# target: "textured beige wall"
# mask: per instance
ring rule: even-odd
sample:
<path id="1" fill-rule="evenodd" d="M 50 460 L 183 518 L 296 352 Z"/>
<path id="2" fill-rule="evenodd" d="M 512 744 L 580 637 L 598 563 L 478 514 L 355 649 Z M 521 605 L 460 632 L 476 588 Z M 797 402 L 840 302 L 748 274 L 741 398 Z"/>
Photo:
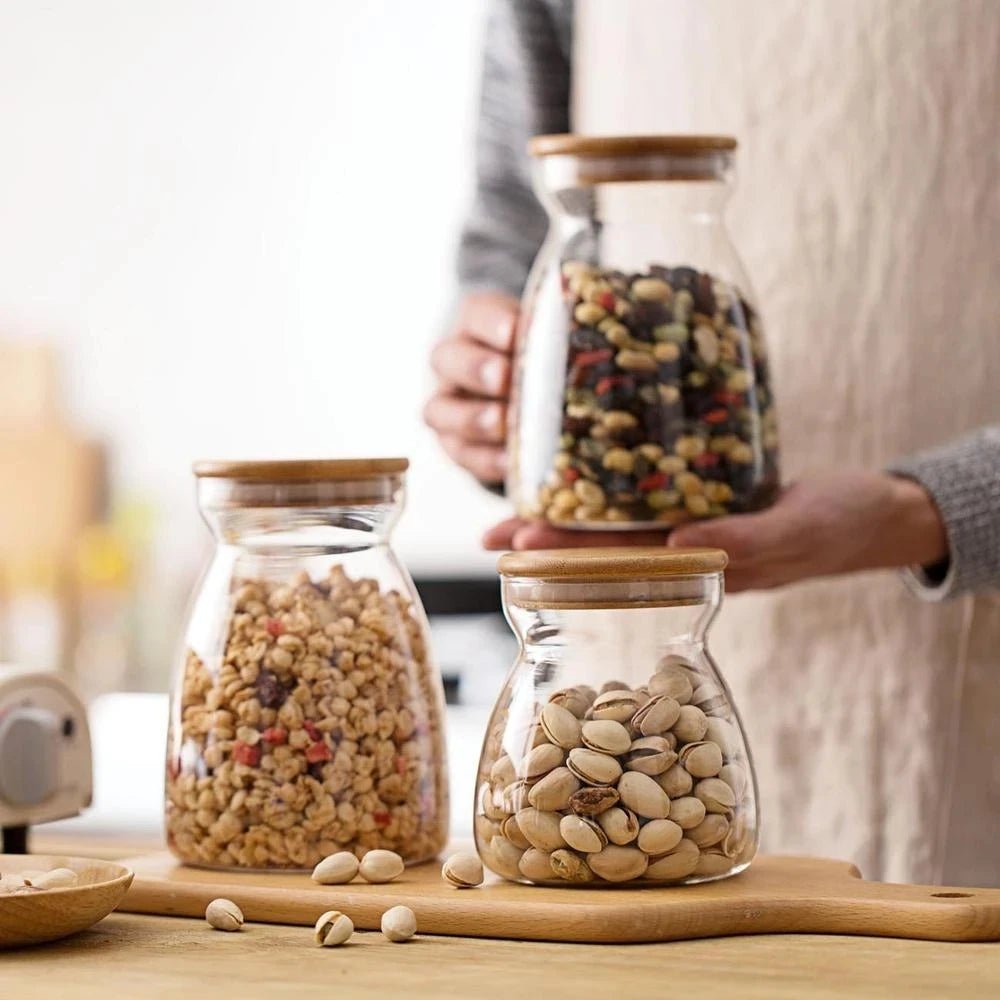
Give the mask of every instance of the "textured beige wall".
<path id="1" fill-rule="evenodd" d="M 729 213 L 731 228 L 762 304 L 774 365 L 786 478 L 813 467 L 852 463 L 872 467 L 1000 417 L 1000 4 L 995 0 L 578 0 L 575 128 L 586 132 L 725 131 L 740 137 L 739 182 Z M 907 595 L 892 572 L 811 583 L 779 592 L 728 597 L 711 642 L 741 706 L 757 757 L 767 849 L 852 857 L 870 877 L 1000 885 L 1000 845 L 994 833 L 1000 805 L 996 720 L 1000 715 L 1000 598 L 983 597 L 927 606 Z"/>

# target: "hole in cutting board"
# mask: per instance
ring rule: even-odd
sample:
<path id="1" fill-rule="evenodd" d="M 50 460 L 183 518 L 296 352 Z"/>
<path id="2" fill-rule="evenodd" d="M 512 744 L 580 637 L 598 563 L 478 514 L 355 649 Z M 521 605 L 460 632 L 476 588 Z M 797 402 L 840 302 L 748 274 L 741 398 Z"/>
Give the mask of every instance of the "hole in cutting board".
<path id="1" fill-rule="evenodd" d="M 967 898 L 972 896 L 972 893 L 960 892 L 939 892 L 935 893 L 932 893 L 931 896 L 937 898 Z"/>

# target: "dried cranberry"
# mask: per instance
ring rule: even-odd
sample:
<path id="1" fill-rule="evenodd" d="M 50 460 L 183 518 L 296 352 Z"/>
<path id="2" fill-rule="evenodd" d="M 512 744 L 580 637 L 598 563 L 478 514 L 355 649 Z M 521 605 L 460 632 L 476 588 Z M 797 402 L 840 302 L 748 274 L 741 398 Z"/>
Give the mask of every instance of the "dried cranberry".
<path id="1" fill-rule="evenodd" d="M 266 729 L 262 733 L 262 739 L 266 742 L 272 745 L 282 745 L 286 743 L 288 738 L 288 731 L 282 727 L 271 727 Z"/>
<path id="2" fill-rule="evenodd" d="M 303 727 L 307 733 L 314 742 L 322 740 L 322 735 L 316 726 L 312 721 L 306 720 L 303 723 Z"/>
<path id="3" fill-rule="evenodd" d="M 237 763 L 255 767 L 260 764 L 261 754 L 261 748 L 258 746 L 253 746 L 241 741 L 235 741 L 232 750 L 232 759 Z"/>
<path id="4" fill-rule="evenodd" d="M 717 408 L 711 410 L 704 414 L 703 420 L 710 425 L 716 425 L 724 423 L 728 420 L 729 414 L 725 408 Z"/>
<path id="5" fill-rule="evenodd" d="M 305 755 L 307 761 L 311 763 L 317 763 L 332 760 L 332 753 L 329 747 L 323 742 L 315 742 L 306 748 Z"/>
<path id="6" fill-rule="evenodd" d="M 375 810 L 372 814 L 376 827 L 383 828 L 389 825 L 391 821 L 391 814 L 386 810 Z"/>
<path id="7" fill-rule="evenodd" d="M 563 480 L 568 483 L 572 483 L 579 479 L 580 475 L 579 471 L 573 468 L 568 468 L 562 471 L 562 476 Z"/>
<path id="8" fill-rule="evenodd" d="M 609 291 L 602 291 L 596 298 L 596 303 L 609 312 L 614 312 L 616 301 L 613 292 Z"/>
<path id="9" fill-rule="evenodd" d="M 691 459 L 692 466 L 699 469 L 711 468 L 717 466 L 720 461 L 720 455 L 710 452 L 706 452 Z"/>
<path id="10" fill-rule="evenodd" d="M 666 474 L 657 472 L 647 476 L 639 480 L 637 485 L 639 490 L 646 492 L 663 488 L 667 485 L 668 478 Z"/>
<path id="11" fill-rule="evenodd" d="M 273 637 L 278 637 L 285 633 L 285 627 L 279 619 L 269 618 L 265 626 L 267 633 Z"/>
<path id="12" fill-rule="evenodd" d="M 287 692 L 275 674 L 266 670 L 261 670 L 256 683 L 258 700 L 263 708 L 279 708 L 287 698 Z"/>

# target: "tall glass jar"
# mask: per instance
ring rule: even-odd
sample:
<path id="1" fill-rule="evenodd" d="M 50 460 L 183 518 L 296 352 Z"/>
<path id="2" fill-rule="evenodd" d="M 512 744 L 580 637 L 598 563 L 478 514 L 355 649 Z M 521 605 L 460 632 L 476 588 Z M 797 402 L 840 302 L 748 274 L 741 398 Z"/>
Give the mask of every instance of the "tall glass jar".
<path id="1" fill-rule="evenodd" d="M 659 136 L 604 138 L 557 134 L 532 139 L 536 188 L 551 217 L 549 235 L 534 266 L 524 295 L 512 400 L 508 492 L 521 516 L 546 519 L 566 528 L 668 528 L 688 520 L 762 508 L 774 499 L 779 484 L 777 431 L 765 340 L 749 284 L 725 228 L 722 213 L 730 191 L 735 140 L 724 136 Z"/>
<path id="2" fill-rule="evenodd" d="M 205 866 L 262 869 L 307 869 L 332 852 L 390 848 L 411 863 L 433 858 L 447 840 L 448 800 L 442 685 L 430 654 L 427 623 L 411 579 L 389 545 L 403 502 L 406 459 L 269 462 L 197 462 L 199 508 L 216 539 L 215 554 L 196 592 L 173 685 L 166 767 L 166 827 L 169 846 L 184 862 Z"/>
<path id="3" fill-rule="evenodd" d="M 500 558 L 505 613 L 520 642 L 520 653 L 493 712 L 478 768 L 475 825 L 476 846 L 486 866 L 507 879 L 544 885 L 681 884 L 717 880 L 747 868 L 758 849 L 758 818 L 755 774 L 742 725 L 729 691 L 706 647 L 706 632 L 720 606 L 725 553 L 707 549 L 632 548 L 512 552 Z"/>

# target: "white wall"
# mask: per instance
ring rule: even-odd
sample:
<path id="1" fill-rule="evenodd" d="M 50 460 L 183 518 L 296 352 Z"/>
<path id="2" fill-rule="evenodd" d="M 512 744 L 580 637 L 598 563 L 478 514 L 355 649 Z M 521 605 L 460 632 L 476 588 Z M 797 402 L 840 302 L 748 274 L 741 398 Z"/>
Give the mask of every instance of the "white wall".
<path id="1" fill-rule="evenodd" d="M 206 537 L 195 515 L 189 465 L 195 457 L 272 457 L 406 454 L 413 462 L 409 508 L 398 534 L 403 557 L 419 572 L 492 567 L 494 558 L 478 552 L 478 533 L 505 508 L 450 466 L 418 419 L 429 384 L 425 359 L 452 300 L 454 240 L 470 192 L 472 139 L 484 4 L 480 1 L 345 0 L 0 0 L 0 334 L 55 338 L 64 353 L 68 405 L 78 421 L 113 444 L 115 492 L 154 500 L 162 515 L 160 546 L 166 571 L 198 560 Z"/>

